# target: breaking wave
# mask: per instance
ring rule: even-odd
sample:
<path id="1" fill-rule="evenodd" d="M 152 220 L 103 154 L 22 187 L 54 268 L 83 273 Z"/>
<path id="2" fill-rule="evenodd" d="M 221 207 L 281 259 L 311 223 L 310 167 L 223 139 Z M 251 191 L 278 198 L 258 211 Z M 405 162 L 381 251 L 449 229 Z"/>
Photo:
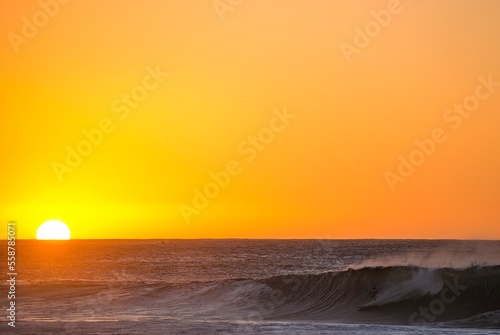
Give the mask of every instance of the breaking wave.
<path id="1" fill-rule="evenodd" d="M 407 324 L 430 323 L 448 326 L 458 325 L 464 327 L 499 328 L 500 294 L 500 266 L 472 267 L 462 269 L 446 268 L 427 268 L 408 266 L 370 267 L 317 274 L 285 275 L 262 279 L 238 279 L 182 284 L 149 284 L 128 282 L 104 284 L 73 282 L 45 285 L 43 291 L 38 284 L 24 289 L 49 295 L 54 302 L 71 300 L 76 305 L 92 304 L 106 309 L 108 316 L 111 304 L 134 318 L 150 316 L 170 318 L 187 318 L 209 320 L 241 320 L 245 321 L 260 320 L 356 323 L 385 324 Z M 374 301 L 370 301 L 369 294 L 374 286 L 378 292 Z"/>

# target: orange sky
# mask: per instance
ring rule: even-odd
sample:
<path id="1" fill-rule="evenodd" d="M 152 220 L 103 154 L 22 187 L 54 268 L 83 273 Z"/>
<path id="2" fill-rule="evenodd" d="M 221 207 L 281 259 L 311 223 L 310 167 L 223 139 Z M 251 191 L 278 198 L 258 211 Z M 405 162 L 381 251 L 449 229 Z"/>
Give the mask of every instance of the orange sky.
<path id="1" fill-rule="evenodd" d="M 137 1 L 103 2 L 97 0 L 0 2 L 1 105 L 0 128 L 0 221 L 17 220 L 18 238 L 34 238 L 37 226 L 49 219 L 60 219 L 70 226 L 73 238 L 193 238 L 208 237 L 299 238 L 500 238 L 500 161 L 498 153 L 500 146 L 500 3 L 496 1 L 316 1 L 214 1 Z M 427 145 L 420 155 L 416 139 Z M 219 173 L 219 185 L 212 184 L 214 173 Z"/>

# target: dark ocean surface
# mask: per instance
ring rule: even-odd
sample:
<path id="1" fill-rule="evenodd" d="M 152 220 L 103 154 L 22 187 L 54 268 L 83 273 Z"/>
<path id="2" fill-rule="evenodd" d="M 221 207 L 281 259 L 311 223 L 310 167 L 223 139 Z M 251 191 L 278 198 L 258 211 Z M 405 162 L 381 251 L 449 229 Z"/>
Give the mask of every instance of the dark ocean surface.
<path id="1" fill-rule="evenodd" d="M 6 316 L 0 325 L 0 334 L 298 334 L 500 334 L 500 242 L 490 241 L 350 240 L 82 240 L 56 242 L 44 241 L 17 241 L 16 329 L 8 327 Z M 0 288 L 0 302 L 2 310 L 6 311 L 8 286 L 4 280 Z M 6 260 L 6 241 L 0 241 L 2 256 Z M 377 292 L 371 301 L 370 294 L 374 287 Z M 7 273 L 7 267 L 2 265 L 2 273 Z"/>

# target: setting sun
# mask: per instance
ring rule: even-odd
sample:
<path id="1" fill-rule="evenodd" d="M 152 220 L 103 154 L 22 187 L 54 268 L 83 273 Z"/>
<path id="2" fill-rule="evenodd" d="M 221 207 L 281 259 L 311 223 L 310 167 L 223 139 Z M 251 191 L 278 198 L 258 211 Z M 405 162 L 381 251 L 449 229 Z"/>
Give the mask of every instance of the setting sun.
<path id="1" fill-rule="evenodd" d="M 70 240 L 70 230 L 66 224 L 60 221 L 56 220 L 51 220 L 44 223 L 37 229 L 36 236 L 37 240 Z"/>

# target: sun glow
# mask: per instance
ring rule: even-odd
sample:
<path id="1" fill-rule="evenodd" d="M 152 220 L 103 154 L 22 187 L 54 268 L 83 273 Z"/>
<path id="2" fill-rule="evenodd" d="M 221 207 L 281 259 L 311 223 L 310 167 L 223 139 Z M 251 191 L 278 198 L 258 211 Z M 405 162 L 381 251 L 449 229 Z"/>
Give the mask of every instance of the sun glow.
<path id="1" fill-rule="evenodd" d="M 70 240 L 70 230 L 66 224 L 60 221 L 56 220 L 51 220 L 44 223 L 37 229 L 36 236 L 37 240 Z"/>

